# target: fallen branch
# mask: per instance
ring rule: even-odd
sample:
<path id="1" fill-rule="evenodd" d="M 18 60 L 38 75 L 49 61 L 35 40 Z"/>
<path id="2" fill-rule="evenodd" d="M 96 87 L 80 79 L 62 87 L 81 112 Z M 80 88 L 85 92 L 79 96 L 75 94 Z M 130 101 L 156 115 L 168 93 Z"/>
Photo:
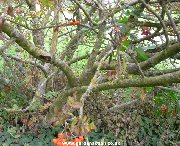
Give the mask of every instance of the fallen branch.
<path id="1" fill-rule="evenodd" d="M 165 87 L 161 86 L 156 86 L 159 88 L 165 90 L 172 91 L 178 93 L 180 93 L 180 90 L 172 88 Z"/>
<path id="2" fill-rule="evenodd" d="M 118 110 L 122 110 L 126 108 L 130 108 L 128 107 L 133 106 L 140 100 L 136 99 L 135 100 L 129 101 L 129 102 L 118 105 L 115 105 L 115 106 L 108 109 L 107 112 L 116 112 Z"/>

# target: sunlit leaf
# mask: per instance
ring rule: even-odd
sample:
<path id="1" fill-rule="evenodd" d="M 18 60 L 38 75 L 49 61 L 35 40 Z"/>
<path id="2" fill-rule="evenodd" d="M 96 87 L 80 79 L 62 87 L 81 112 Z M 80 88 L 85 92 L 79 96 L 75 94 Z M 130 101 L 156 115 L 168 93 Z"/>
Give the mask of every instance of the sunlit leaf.
<path id="1" fill-rule="evenodd" d="M 96 128 L 95 124 L 93 123 L 95 122 L 93 122 L 89 124 L 89 129 L 91 130 L 95 130 Z"/>
<path id="2" fill-rule="evenodd" d="M 53 2 L 49 0 L 40 0 L 41 5 L 45 6 L 46 7 L 51 7 L 53 4 Z"/>
<path id="3" fill-rule="evenodd" d="M 137 53 L 138 60 L 139 59 L 142 61 L 144 61 L 148 59 L 148 57 L 144 50 L 141 48 L 136 48 L 135 50 Z"/>
<path id="4" fill-rule="evenodd" d="M 128 21 L 128 17 L 125 16 L 121 18 L 121 23 L 126 23 Z"/>
<path id="5" fill-rule="evenodd" d="M 125 40 L 127 41 L 122 42 L 125 47 L 126 45 L 127 49 L 130 43 L 130 40 Z M 121 46 L 120 51 L 124 51 L 123 52 L 126 50 L 124 49 L 126 48 L 122 47 Z M 125 38 L 124 37 L 124 39 L 125 39 Z"/>
<path id="6" fill-rule="evenodd" d="M 74 118 L 71 125 L 73 126 L 77 124 L 78 120 L 77 116 L 76 118 Z"/>
<path id="7" fill-rule="evenodd" d="M 36 12 L 35 16 L 36 15 L 38 17 L 40 17 L 42 13 L 43 12 L 40 11 Z"/>
<path id="8" fill-rule="evenodd" d="M 87 119 L 87 116 L 84 116 L 82 120 L 83 123 L 85 123 Z"/>

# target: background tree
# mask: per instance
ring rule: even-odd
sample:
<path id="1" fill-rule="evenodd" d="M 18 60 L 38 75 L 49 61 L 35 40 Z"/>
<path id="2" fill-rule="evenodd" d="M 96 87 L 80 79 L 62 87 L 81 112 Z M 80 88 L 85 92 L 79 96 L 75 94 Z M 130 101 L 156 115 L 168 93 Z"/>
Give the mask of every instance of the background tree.
<path id="1" fill-rule="evenodd" d="M 105 90 L 133 87 L 156 87 L 168 90 L 173 90 L 179 93 L 178 87 L 176 83 L 180 83 L 179 58 L 180 46 L 179 23 L 179 2 L 174 0 L 166 1 L 159 1 L 141 0 L 135 1 L 111 0 L 107 1 L 93 0 L 53 0 L 49 1 L 45 0 L 38 0 L 34 1 L 30 0 L 20 0 L 16 1 L 1 1 L 0 19 L 1 43 L 0 53 L 3 64 L 1 71 L 2 81 L 10 80 L 1 89 L 11 91 L 9 90 L 17 89 L 26 96 L 26 103 L 14 109 L 11 105 L 5 105 L 4 109 L 9 110 L 18 111 L 39 110 L 46 105 L 50 110 L 51 115 L 56 114 L 60 111 L 62 116 L 67 117 L 69 112 L 78 108 L 80 117 L 83 118 L 83 114 L 85 102 L 88 98 L 94 94 L 101 93 Z M 120 108 L 128 107 L 135 103 L 139 103 L 145 98 L 138 95 L 142 98 L 133 99 L 127 103 L 113 105 L 107 110 L 114 111 L 122 109 Z M 157 65 L 162 65 L 162 62 L 166 62 L 170 65 L 166 68 L 158 68 Z M 143 88 L 136 88 L 137 91 L 146 96 Z M 47 93 L 51 93 L 53 92 L 51 99 L 47 99 Z"/>

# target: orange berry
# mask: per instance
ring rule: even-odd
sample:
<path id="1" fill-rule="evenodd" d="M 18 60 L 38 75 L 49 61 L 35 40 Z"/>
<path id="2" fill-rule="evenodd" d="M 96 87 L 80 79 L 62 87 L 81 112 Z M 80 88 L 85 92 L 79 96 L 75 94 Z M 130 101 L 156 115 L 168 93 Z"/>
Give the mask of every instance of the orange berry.
<path id="1" fill-rule="evenodd" d="M 66 139 L 62 139 L 62 142 L 66 142 Z"/>
<path id="2" fill-rule="evenodd" d="M 83 141 L 81 140 L 83 140 L 83 136 L 79 136 L 79 140 Z"/>
<path id="3" fill-rule="evenodd" d="M 77 25 L 81 23 L 79 21 L 75 21 L 73 25 Z"/>
<path id="4" fill-rule="evenodd" d="M 71 142 L 67 145 L 70 146 L 76 146 L 75 142 L 69 141 Z"/>
<path id="5" fill-rule="evenodd" d="M 61 134 L 58 134 L 58 138 L 62 139 L 63 138 L 63 134 L 59 133 Z"/>
<path id="6" fill-rule="evenodd" d="M 58 143 L 58 139 L 54 139 L 52 140 L 53 144 L 57 144 Z"/>
<path id="7" fill-rule="evenodd" d="M 73 25 L 74 22 L 69 22 L 70 25 Z"/>
<path id="8" fill-rule="evenodd" d="M 78 142 L 80 140 L 77 138 L 75 138 L 74 142 Z"/>
<path id="9" fill-rule="evenodd" d="M 73 21 L 68 23 L 71 25 L 76 25 L 80 24 L 80 21 Z"/>
<path id="10" fill-rule="evenodd" d="M 62 142 L 58 141 L 57 146 L 63 146 Z"/>
<path id="11" fill-rule="evenodd" d="M 74 138 L 76 139 L 74 141 L 75 145 L 79 145 L 79 143 L 83 142 L 78 138 Z"/>

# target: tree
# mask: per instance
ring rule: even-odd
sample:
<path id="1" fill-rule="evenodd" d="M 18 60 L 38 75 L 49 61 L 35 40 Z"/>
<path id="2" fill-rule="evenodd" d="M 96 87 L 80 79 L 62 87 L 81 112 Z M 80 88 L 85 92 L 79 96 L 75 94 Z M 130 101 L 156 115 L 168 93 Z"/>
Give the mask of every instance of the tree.
<path id="1" fill-rule="evenodd" d="M 128 1 L 114 1 L 70 0 L 65 1 L 57 0 L 38 0 L 34 1 L 30 0 L 22 1 L 1 1 L 1 10 L 0 23 L 1 37 L 4 44 L 0 49 L 0 53 L 5 61 L 11 59 L 16 64 L 11 68 L 16 68 L 20 71 L 16 81 L 23 80 L 33 78 L 31 72 L 37 71 L 35 75 L 37 79 L 35 83 L 28 84 L 29 89 L 36 89 L 29 105 L 20 111 L 27 111 L 34 103 L 41 102 L 45 93 L 49 91 L 48 82 L 55 82 L 55 77 L 66 78 L 67 85 L 61 89 L 53 102 L 51 106 L 52 111 L 56 112 L 62 109 L 67 103 L 67 97 L 75 97 L 83 103 L 84 99 L 91 93 L 112 89 L 134 87 L 144 87 L 165 86 L 180 82 L 180 73 L 179 68 L 175 67 L 170 69 L 158 70 L 155 66 L 166 60 L 169 61 L 179 61 L 180 42 L 179 27 L 179 3 L 174 0 L 168 1 L 158 1 L 142 0 L 130 2 Z M 82 115 L 83 107 L 79 102 L 72 101 L 72 104 L 77 104 L 76 108 L 80 109 Z M 11 45 L 15 47 L 15 55 L 10 54 L 8 49 Z M 83 65 L 80 73 L 74 64 Z M 27 70 L 24 66 L 24 64 L 32 64 Z"/>

